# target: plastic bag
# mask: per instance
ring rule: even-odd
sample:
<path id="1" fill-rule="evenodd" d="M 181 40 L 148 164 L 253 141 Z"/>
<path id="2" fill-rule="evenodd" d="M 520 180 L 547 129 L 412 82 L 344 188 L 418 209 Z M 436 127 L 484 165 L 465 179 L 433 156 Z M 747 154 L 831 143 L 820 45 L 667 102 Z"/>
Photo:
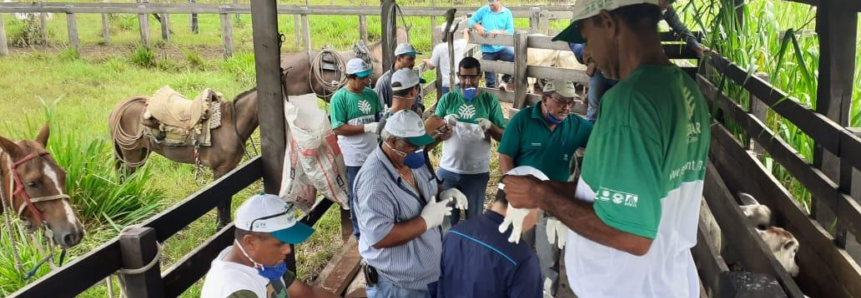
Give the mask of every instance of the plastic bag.
<path id="1" fill-rule="evenodd" d="M 454 127 L 454 131 L 455 135 L 461 139 L 467 142 L 476 142 L 481 141 L 485 139 L 485 133 L 481 126 L 474 124 L 458 121 L 456 126 Z"/>
<path id="2" fill-rule="evenodd" d="M 291 141 L 292 137 L 288 128 L 287 133 L 287 141 L 283 168 L 281 188 L 279 192 L 279 196 L 286 201 L 294 203 L 298 208 L 304 212 L 308 212 L 316 202 L 316 190 L 308 179 L 300 163 L 298 153 L 295 142 Z"/>
<path id="3" fill-rule="evenodd" d="M 291 145 L 287 147 L 295 157 L 305 179 L 292 179 L 300 182 L 307 181 L 307 184 L 319 191 L 327 198 L 347 209 L 348 194 L 346 168 L 341 151 L 337 144 L 337 140 L 326 114 L 317 107 L 317 99 L 315 95 L 310 94 L 299 96 L 291 96 L 290 101 L 284 103 L 285 118 L 288 126 L 288 141 Z M 281 196 L 286 200 L 295 199 L 294 193 L 289 192 L 287 196 Z M 287 159 L 285 154 L 285 175 Z"/>

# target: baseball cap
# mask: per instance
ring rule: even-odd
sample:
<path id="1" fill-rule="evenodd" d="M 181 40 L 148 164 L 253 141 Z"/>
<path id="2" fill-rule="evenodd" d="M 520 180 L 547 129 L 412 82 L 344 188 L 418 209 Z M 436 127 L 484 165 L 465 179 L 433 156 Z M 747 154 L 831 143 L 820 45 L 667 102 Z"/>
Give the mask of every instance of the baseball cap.
<path id="1" fill-rule="evenodd" d="M 409 55 L 413 57 L 414 57 L 418 54 L 419 55 L 422 53 L 417 52 L 413 46 L 409 43 L 401 43 L 397 45 L 397 46 L 394 53 L 395 56 L 405 55 Z"/>
<path id="2" fill-rule="evenodd" d="M 396 113 L 388 118 L 385 127 L 386 131 L 393 136 L 407 139 L 407 141 L 416 146 L 421 147 L 428 145 L 434 142 L 434 138 L 427 134 L 424 125 L 424 123 L 419 115 L 410 110 L 404 110 Z"/>
<path id="3" fill-rule="evenodd" d="M 372 66 L 363 60 L 359 58 L 353 58 L 348 61 L 346 71 L 348 75 L 354 74 L 358 77 L 363 78 L 371 75 L 373 72 Z"/>
<path id="4" fill-rule="evenodd" d="M 391 79 L 392 87 L 392 91 L 399 91 L 411 88 L 421 83 L 425 83 L 423 79 L 421 79 L 416 71 L 412 69 L 403 68 L 394 72 Z M 397 87 L 395 83 L 399 83 Z"/>
<path id="5" fill-rule="evenodd" d="M 631 5 L 642 4 L 651 4 L 658 5 L 658 0 L 577 0 L 572 7 L 573 17 L 570 25 L 551 40 L 555 41 L 560 40 L 572 43 L 581 43 L 586 42 L 579 29 L 579 21 L 598 15 L 601 10 L 611 11 L 618 8 Z"/>
<path id="6" fill-rule="evenodd" d="M 303 242 L 314 232 L 313 228 L 300 222 L 296 216 L 291 203 L 286 202 L 276 195 L 268 194 L 255 195 L 244 202 L 236 211 L 235 228 L 247 231 L 267 233 L 279 240 L 285 243 L 296 244 Z"/>
<path id="7" fill-rule="evenodd" d="M 543 92 L 556 92 L 566 98 L 579 98 L 578 94 L 576 93 L 576 89 L 573 83 L 569 81 L 559 80 L 553 80 L 546 83 L 543 89 Z"/>

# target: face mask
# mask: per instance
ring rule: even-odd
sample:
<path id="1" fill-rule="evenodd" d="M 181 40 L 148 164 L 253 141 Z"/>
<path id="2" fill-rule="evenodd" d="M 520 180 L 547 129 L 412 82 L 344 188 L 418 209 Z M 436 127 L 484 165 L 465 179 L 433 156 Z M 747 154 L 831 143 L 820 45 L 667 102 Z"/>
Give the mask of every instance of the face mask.
<path id="1" fill-rule="evenodd" d="M 544 116 L 545 120 L 552 124 L 553 125 L 557 125 L 563 121 L 561 120 L 560 120 L 553 116 L 549 113 L 545 113 Z"/>
<path id="2" fill-rule="evenodd" d="M 392 150 L 399 156 L 404 158 L 404 164 L 411 169 L 418 169 L 424 166 L 425 161 L 423 153 L 423 150 L 418 150 L 408 153 L 395 149 L 387 143 L 383 143 Z"/>
<path id="3" fill-rule="evenodd" d="M 286 263 L 280 262 L 274 266 L 266 266 L 262 264 L 258 263 L 248 255 L 242 246 L 237 240 L 233 240 L 236 244 L 245 257 L 249 259 L 253 264 L 255 269 L 257 269 L 259 275 L 263 276 L 271 281 L 279 281 L 286 273 L 288 269 Z"/>
<path id="4" fill-rule="evenodd" d="M 472 102 L 473 101 L 475 97 L 477 92 L 477 88 L 472 87 L 468 88 L 462 89 L 463 94 L 465 99 L 470 102 Z"/>

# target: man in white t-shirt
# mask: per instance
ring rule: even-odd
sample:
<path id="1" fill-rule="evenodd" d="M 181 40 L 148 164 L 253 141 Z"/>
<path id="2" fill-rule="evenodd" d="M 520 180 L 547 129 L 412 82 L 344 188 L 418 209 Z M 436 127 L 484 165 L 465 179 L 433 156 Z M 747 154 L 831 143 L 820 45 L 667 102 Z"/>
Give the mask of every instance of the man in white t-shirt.
<path id="1" fill-rule="evenodd" d="M 448 50 L 448 41 L 435 46 L 433 50 L 431 59 L 424 60 L 428 70 L 432 70 L 438 67 L 440 68 L 442 83 L 442 94 L 448 93 L 451 89 L 450 85 L 450 79 L 451 71 L 450 69 L 451 63 Z M 455 57 L 454 66 L 459 65 L 469 42 L 469 28 L 464 29 L 461 37 L 454 40 L 453 48 Z M 456 75 L 455 78 L 455 83 L 459 85 L 459 81 Z"/>
<path id="2" fill-rule="evenodd" d="M 286 203 L 276 195 L 254 195 L 243 203 L 237 211 L 235 223 L 236 228 L 234 244 L 226 248 L 213 260 L 204 282 L 201 298 L 313 298 L 318 297 L 333 298 L 338 296 L 318 287 L 312 287 L 295 278 L 295 274 L 289 270 L 283 260 L 291 251 L 290 244 L 297 244 L 304 241 L 314 232 L 312 228 L 298 221 L 291 204 Z"/>

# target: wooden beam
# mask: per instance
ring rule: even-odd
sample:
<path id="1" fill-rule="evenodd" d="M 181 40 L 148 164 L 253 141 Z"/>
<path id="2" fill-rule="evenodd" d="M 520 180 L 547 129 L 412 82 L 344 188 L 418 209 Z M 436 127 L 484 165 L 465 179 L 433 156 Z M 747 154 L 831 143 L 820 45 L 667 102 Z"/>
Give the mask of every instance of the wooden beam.
<path id="1" fill-rule="evenodd" d="M 170 41 L 170 14 L 166 13 L 162 14 L 161 15 L 161 33 L 162 39 L 166 42 Z"/>
<path id="2" fill-rule="evenodd" d="M 507 46 L 514 47 L 514 36 L 505 34 L 498 34 L 494 36 L 483 36 L 479 35 L 472 30 L 470 32 L 470 38 L 469 42 L 472 44 L 487 45 L 492 45 Z"/>
<path id="3" fill-rule="evenodd" d="M 297 13 L 293 15 L 294 25 L 294 31 L 295 43 L 297 50 L 302 44 L 302 31 L 302 27 L 300 17 Z"/>
<path id="4" fill-rule="evenodd" d="M 8 55 L 8 42 L 5 27 L 5 22 L 4 22 L 2 14 L 0 14 L 0 56 L 4 56 Z"/>
<path id="5" fill-rule="evenodd" d="M 106 45 L 110 43 L 110 34 L 109 19 L 109 15 L 104 13 L 102 15 L 101 13 L 102 29 L 102 33 L 103 43 Z M 102 1 L 107 3 L 107 0 Z"/>
<path id="6" fill-rule="evenodd" d="M 229 14 L 223 12 L 220 16 L 220 22 L 223 50 L 223 55 L 225 59 L 232 57 L 234 50 L 233 32 L 232 27 L 232 22 Z"/>
<path id="7" fill-rule="evenodd" d="M 308 14 L 301 14 L 300 17 L 302 24 L 302 36 L 303 40 L 304 48 L 306 52 L 310 52 L 312 48 L 311 31 Z"/>
<path id="8" fill-rule="evenodd" d="M 190 16 L 190 29 L 193 34 L 197 34 L 199 33 L 198 14 L 194 12 L 192 12 Z M 197 0 L 189 0 L 189 3 L 194 4 L 195 4 Z"/>
<path id="9" fill-rule="evenodd" d="M 352 236 L 342 248 L 326 266 L 320 273 L 318 279 L 320 287 L 337 295 L 343 295 L 350 283 L 359 272 L 361 257 L 358 251 L 358 242 Z"/>
<path id="10" fill-rule="evenodd" d="M 146 13 L 140 13 L 138 15 L 140 34 L 141 42 L 143 46 L 149 48 L 150 46 L 150 30 L 149 15 Z M 138 7 L 144 7 L 142 4 Z"/>
<path id="11" fill-rule="evenodd" d="M 857 31 L 858 15 L 857 11 L 845 10 L 850 2 L 858 2 L 854 0 L 832 0 L 821 2 L 817 9 L 816 26 L 820 48 L 819 75 L 818 81 L 816 111 L 824 115 L 841 127 L 849 126 L 850 108 L 852 99 L 856 49 L 855 44 Z M 823 170 L 828 177 L 837 182 L 841 191 L 845 193 L 851 193 L 851 180 L 852 169 L 848 163 L 841 162 L 840 152 L 831 152 L 816 144 L 814 151 L 813 164 Z M 818 202 L 815 206 L 813 216 L 823 224 L 832 222 L 835 216 L 834 212 L 826 209 Z M 838 223 L 837 240 L 838 245 L 845 247 L 846 239 L 843 223 Z"/>
<path id="12" fill-rule="evenodd" d="M 767 112 L 768 108 L 767 105 L 754 95 L 750 93 L 749 102 L 749 112 L 761 122 L 766 124 L 767 118 Z M 766 151 L 761 146 L 755 145 L 754 142 L 749 142 L 749 149 L 753 151 L 757 156 L 761 158 Z M 766 73 L 757 73 L 753 75 L 764 81 L 769 81 L 769 75 Z"/>
<path id="13" fill-rule="evenodd" d="M 275 1 L 265 0 L 251 0 L 252 16 L 252 22 L 257 88 L 259 104 L 258 114 L 260 121 L 260 127 L 262 154 L 264 162 L 263 169 L 264 189 L 266 193 L 277 194 L 280 188 L 286 141 L 286 128 L 283 103 L 286 97 L 282 88 L 282 74 L 280 68 L 280 42 Z"/>
<path id="14" fill-rule="evenodd" d="M 527 63 L 528 39 L 528 35 L 519 32 L 514 34 L 514 50 L 515 54 L 514 69 L 514 75 L 512 76 L 512 80 L 515 85 L 514 96 L 515 94 L 514 103 L 514 108 L 522 109 L 525 105 L 528 86 L 528 80 L 527 73 L 528 67 Z"/>
<path id="15" fill-rule="evenodd" d="M 369 42 L 368 39 L 368 33 L 367 16 L 363 15 L 361 15 L 357 18 L 359 18 L 359 23 L 360 39 L 367 44 Z"/>
<path id="16" fill-rule="evenodd" d="M 578 70 L 544 66 L 540 66 L 528 65 L 526 76 L 539 79 L 560 79 L 582 84 L 588 84 L 589 80 L 589 76 L 584 71 Z"/>
<path id="17" fill-rule="evenodd" d="M 537 7 L 531 7 L 530 9 L 529 22 L 529 33 L 532 34 L 536 34 L 540 33 L 540 16 L 541 8 Z"/>
<path id="18" fill-rule="evenodd" d="M 515 68 L 515 63 L 511 62 L 501 61 L 496 61 L 479 59 L 480 64 L 483 72 L 491 72 L 503 74 L 513 75 L 516 73 Z M 517 55 L 515 55 L 515 61 L 517 61 Z"/>
<path id="19" fill-rule="evenodd" d="M 382 48 L 382 70 L 385 71 L 391 69 L 394 64 L 394 51 L 397 43 L 396 36 L 392 36 L 385 32 L 396 32 L 397 26 L 397 22 L 394 16 L 390 16 L 389 13 L 393 8 L 395 4 L 395 0 L 381 0 L 380 12 L 381 20 L 381 41 L 380 41 Z"/>
<path id="20" fill-rule="evenodd" d="M 728 272 L 729 270 L 719 251 L 715 249 L 715 245 L 712 241 L 702 217 L 698 220 L 697 239 L 697 245 L 691 249 L 692 256 L 695 262 L 700 280 L 703 281 L 703 290 L 712 295 L 716 294 L 720 285 L 720 277 L 723 272 Z"/>
<path id="21" fill-rule="evenodd" d="M 76 15 L 71 13 L 66 14 L 67 20 L 67 27 L 70 47 L 76 51 L 80 51 L 80 41 L 78 33 L 78 28 L 76 19 Z"/>

